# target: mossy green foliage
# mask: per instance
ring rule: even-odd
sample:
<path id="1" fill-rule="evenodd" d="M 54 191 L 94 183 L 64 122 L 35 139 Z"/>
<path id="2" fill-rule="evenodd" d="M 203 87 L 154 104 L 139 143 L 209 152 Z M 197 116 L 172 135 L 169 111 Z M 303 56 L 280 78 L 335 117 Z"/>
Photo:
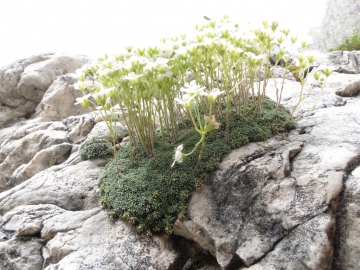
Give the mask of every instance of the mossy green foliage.
<path id="1" fill-rule="evenodd" d="M 92 139 L 85 142 L 80 146 L 80 157 L 84 160 L 98 158 L 102 158 L 107 156 L 113 153 L 111 148 L 113 148 L 111 143 L 104 139 L 102 139 L 92 138 Z"/>
<path id="2" fill-rule="evenodd" d="M 353 51 L 360 50 L 360 30 L 358 30 L 354 32 L 353 36 L 350 37 L 345 39 L 342 44 L 341 44 L 335 48 L 333 48 L 329 50 L 330 52 L 335 51 Z"/>
<path id="3" fill-rule="evenodd" d="M 199 139 L 199 135 L 192 129 L 186 129 L 180 124 L 181 131 L 176 146 L 169 143 L 163 146 L 160 134 L 156 146 L 157 152 L 157 162 L 153 159 L 148 159 L 142 148 L 138 147 L 134 149 L 136 156 L 132 164 L 129 156 L 130 146 L 125 147 L 118 151 L 118 161 L 120 177 L 117 173 L 115 160 L 108 163 L 105 171 L 100 180 L 100 189 L 101 203 L 109 208 L 109 216 L 133 222 L 140 232 L 150 233 L 163 231 L 170 233 L 177 217 L 183 217 L 187 210 L 187 200 L 194 188 L 206 180 L 211 172 L 215 169 L 218 162 L 233 149 L 252 141 L 262 141 L 268 139 L 282 125 L 290 114 L 282 105 L 277 113 L 274 109 L 276 104 L 268 98 L 263 102 L 263 113 L 260 118 L 254 117 L 255 109 L 250 107 L 247 111 L 247 117 L 243 119 L 231 110 L 229 125 L 230 130 L 228 143 L 225 139 L 225 124 L 224 119 L 220 119 L 221 127 L 206 138 L 206 145 L 199 166 L 195 168 L 197 163 L 200 150 L 184 159 L 183 163 L 177 163 L 174 167 L 170 167 L 174 153 L 174 148 L 183 143 L 185 152 L 190 151 Z M 295 121 L 289 121 L 284 127 L 282 131 L 286 131 L 296 127 Z"/>

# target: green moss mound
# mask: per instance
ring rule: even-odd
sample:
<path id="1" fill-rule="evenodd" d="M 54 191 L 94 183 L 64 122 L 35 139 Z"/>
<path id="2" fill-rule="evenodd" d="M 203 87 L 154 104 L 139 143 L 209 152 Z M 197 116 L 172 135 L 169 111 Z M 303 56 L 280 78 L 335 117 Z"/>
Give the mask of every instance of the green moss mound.
<path id="1" fill-rule="evenodd" d="M 80 157 L 84 160 L 92 159 L 97 158 L 103 158 L 111 154 L 112 154 L 112 144 L 106 140 L 102 139 L 92 138 L 92 139 L 85 142 L 80 146 Z"/>
<path id="2" fill-rule="evenodd" d="M 224 119 L 220 119 L 221 127 L 212 134 L 207 136 L 205 149 L 202 155 L 201 162 L 198 167 L 194 169 L 198 159 L 199 151 L 185 158 L 183 162 L 171 167 L 175 147 L 183 143 L 185 153 L 191 150 L 199 139 L 199 135 L 191 129 L 187 130 L 183 127 L 176 145 L 170 144 L 162 145 L 160 135 L 156 146 L 157 152 L 157 162 L 153 159 L 148 159 L 141 147 L 135 148 L 136 156 L 132 165 L 129 155 L 130 147 L 126 147 L 117 152 L 120 177 L 117 173 L 115 160 L 108 163 L 105 171 L 99 180 L 101 203 L 110 209 L 108 215 L 133 222 L 139 231 L 147 233 L 164 232 L 171 233 L 173 225 L 177 217 L 183 217 L 187 210 L 187 200 L 194 188 L 207 180 L 210 173 L 215 169 L 218 162 L 233 149 L 252 141 L 262 141 L 268 139 L 282 125 L 290 114 L 282 105 L 277 113 L 274 109 L 276 103 L 267 98 L 263 105 L 263 115 L 259 118 L 253 118 L 254 110 L 249 108 L 247 112 L 247 117 L 242 119 L 231 110 L 229 126 L 230 131 L 228 143 L 225 139 L 225 124 Z M 290 121 L 284 126 L 283 131 L 287 131 L 296 127 L 295 121 Z"/>

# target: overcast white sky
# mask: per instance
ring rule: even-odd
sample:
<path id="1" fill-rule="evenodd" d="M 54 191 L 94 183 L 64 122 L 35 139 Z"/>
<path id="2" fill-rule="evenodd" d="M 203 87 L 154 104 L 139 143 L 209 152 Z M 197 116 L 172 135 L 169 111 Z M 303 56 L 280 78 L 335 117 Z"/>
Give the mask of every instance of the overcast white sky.
<path id="1" fill-rule="evenodd" d="M 95 57 L 108 53 L 116 53 L 125 45 L 145 46 L 153 44 L 163 37 L 171 37 L 190 32 L 195 24 L 204 22 L 203 16 L 205 15 L 211 18 L 229 15 L 232 20 L 241 23 L 259 23 L 263 20 L 277 20 L 282 28 L 290 28 L 295 36 L 305 40 L 310 29 L 320 25 L 325 12 L 325 0 L 215 0 L 141 0 L 49 0 L 0 0 L 0 67 L 9 64 L 14 61 L 37 53 L 48 52 L 83 54 Z"/>

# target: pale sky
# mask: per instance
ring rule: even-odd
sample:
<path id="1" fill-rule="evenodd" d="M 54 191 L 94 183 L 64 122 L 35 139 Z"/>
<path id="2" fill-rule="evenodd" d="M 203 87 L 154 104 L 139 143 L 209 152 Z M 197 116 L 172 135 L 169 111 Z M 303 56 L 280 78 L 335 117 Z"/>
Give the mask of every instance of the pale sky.
<path id="1" fill-rule="evenodd" d="M 275 20 L 279 23 L 281 28 L 290 29 L 294 35 L 303 40 L 307 39 L 308 32 L 312 28 L 320 25 L 325 12 L 325 0 L 304 0 L 300 1 L 288 0 L 199 0 L 127 0 L 0 0 L 0 67 L 22 58 L 43 52 L 83 54 L 96 58 L 106 53 L 110 54 L 119 52 L 124 45 L 148 46 L 156 43 L 160 38 L 176 36 L 183 33 L 190 33 L 196 23 L 201 24 L 205 22 L 204 15 L 210 18 L 229 15 L 231 19 L 241 25 L 246 23 L 259 24 L 263 20 Z"/>

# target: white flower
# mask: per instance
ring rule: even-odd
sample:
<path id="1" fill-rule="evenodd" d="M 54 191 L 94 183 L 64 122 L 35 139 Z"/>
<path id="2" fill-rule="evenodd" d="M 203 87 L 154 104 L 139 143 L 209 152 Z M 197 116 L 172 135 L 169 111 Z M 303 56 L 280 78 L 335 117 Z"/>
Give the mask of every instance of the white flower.
<path id="1" fill-rule="evenodd" d="M 162 58 L 163 57 L 158 57 L 155 62 L 157 65 L 157 67 L 163 67 L 163 66 L 167 67 L 167 64 L 170 59 Z"/>
<path id="2" fill-rule="evenodd" d="M 186 73 L 187 82 L 191 82 L 191 81 L 195 80 L 195 78 L 192 72 L 188 71 Z"/>
<path id="3" fill-rule="evenodd" d="M 173 167 L 174 166 L 176 162 L 181 163 L 183 162 L 183 156 L 182 152 L 183 148 L 183 145 L 179 145 L 175 150 L 174 162 L 172 163 L 171 167 Z"/>
<path id="4" fill-rule="evenodd" d="M 156 68 L 157 64 L 155 62 L 151 61 L 150 61 L 144 66 L 143 70 L 144 72 L 148 72 L 155 68 Z"/>
<path id="5" fill-rule="evenodd" d="M 76 98 L 76 102 L 75 105 L 81 104 L 81 105 L 85 106 L 85 104 L 88 104 L 88 98 L 92 96 L 91 94 L 88 94 L 84 96 L 79 98 Z"/>
<path id="6" fill-rule="evenodd" d="M 187 48 L 184 46 L 180 46 L 176 51 L 176 55 L 177 57 L 181 57 L 186 58 L 187 56 Z"/>
<path id="7" fill-rule="evenodd" d="M 80 82 L 84 82 L 85 80 L 85 75 L 84 68 L 79 68 L 81 69 L 76 69 L 75 72 L 75 78 L 77 78 Z"/>
<path id="8" fill-rule="evenodd" d="M 248 62 L 252 67 L 256 66 L 260 66 L 261 64 L 265 64 L 267 62 L 267 58 L 265 54 L 263 54 L 255 55 L 254 53 L 250 52 L 245 52 L 248 58 Z"/>
<path id="9" fill-rule="evenodd" d="M 130 72 L 129 74 L 122 77 L 121 79 L 123 80 L 127 80 L 133 82 L 133 83 L 138 81 L 139 78 L 143 76 L 143 74 L 135 74 L 134 72 Z"/>
<path id="10" fill-rule="evenodd" d="M 201 94 L 202 96 L 206 96 L 209 102 L 210 103 L 214 103 L 214 102 L 217 98 L 220 95 L 226 92 L 224 91 L 219 91 L 221 90 L 217 88 L 213 88 L 211 92 L 202 92 Z"/>
<path id="11" fill-rule="evenodd" d="M 114 73 L 114 70 L 109 68 L 105 68 L 98 71 L 98 73 L 99 76 L 107 76 L 111 74 L 113 71 Z"/>
<path id="12" fill-rule="evenodd" d="M 166 46 L 159 52 L 158 56 L 164 58 L 170 58 L 173 54 L 174 51 L 173 51 L 172 47 L 168 46 Z"/>
<path id="13" fill-rule="evenodd" d="M 79 81 L 73 85 L 75 89 L 82 91 L 86 90 L 85 89 L 85 85 L 84 82 L 80 81 Z"/>
<path id="14" fill-rule="evenodd" d="M 182 87 L 180 90 L 181 91 L 186 93 L 196 98 L 200 95 L 201 95 L 204 90 L 207 87 L 201 87 L 197 85 L 195 80 L 192 80 L 187 88 Z"/>
<path id="15" fill-rule="evenodd" d="M 189 109 L 191 105 L 191 104 L 194 100 L 194 97 L 189 95 L 190 94 L 186 94 L 182 96 L 182 99 L 176 98 L 175 99 L 176 102 L 184 107 L 184 108 Z"/>
<path id="16" fill-rule="evenodd" d="M 173 74 L 174 73 L 170 71 L 166 71 L 166 73 L 164 74 L 161 73 L 157 74 L 157 79 L 160 81 L 161 80 L 165 77 L 170 78 Z"/>

